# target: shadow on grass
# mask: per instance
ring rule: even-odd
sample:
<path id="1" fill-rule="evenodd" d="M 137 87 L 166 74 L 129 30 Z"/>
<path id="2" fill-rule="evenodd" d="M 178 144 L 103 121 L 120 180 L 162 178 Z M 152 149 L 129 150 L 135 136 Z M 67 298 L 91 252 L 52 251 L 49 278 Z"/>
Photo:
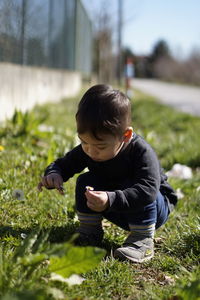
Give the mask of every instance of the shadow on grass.
<path id="1" fill-rule="evenodd" d="M 40 229 L 44 232 L 49 230 L 50 231 L 48 241 L 51 243 L 60 243 L 64 242 L 69 241 L 75 232 L 77 226 L 75 224 L 72 224 L 68 225 L 59 227 L 43 228 Z M 1 227 L 0 228 L 0 238 L 3 238 L 11 236 L 17 238 L 22 239 L 24 238 L 23 235 L 27 235 L 31 233 L 35 228 L 26 228 L 28 229 L 20 228 L 13 228 L 10 226 L 3 226 Z"/>
<path id="2" fill-rule="evenodd" d="M 49 242 L 53 244 L 54 243 L 60 243 L 69 242 L 74 243 L 74 237 L 76 232 L 77 226 L 77 224 L 71 223 L 73 224 L 68 224 L 65 226 L 46 228 L 40 230 L 44 232 L 49 231 L 48 243 Z M 0 228 L 0 238 L 6 238 L 13 237 L 22 240 L 28 235 L 35 229 L 34 227 L 25 229 L 23 228 L 14 228 L 10 226 L 3 226 L 1 227 Z M 106 238 L 104 238 L 101 245 L 99 247 L 104 249 L 107 251 L 107 255 L 105 256 L 109 256 L 111 252 L 112 252 L 117 248 L 121 246 L 117 243 Z"/>

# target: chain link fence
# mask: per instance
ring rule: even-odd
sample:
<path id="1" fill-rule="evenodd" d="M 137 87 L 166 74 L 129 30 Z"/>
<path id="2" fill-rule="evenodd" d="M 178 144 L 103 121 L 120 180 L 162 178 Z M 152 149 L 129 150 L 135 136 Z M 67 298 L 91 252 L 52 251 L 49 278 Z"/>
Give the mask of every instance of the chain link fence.
<path id="1" fill-rule="evenodd" d="M 0 62 L 9 62 L 23 65 L 38 66 L 53 68 L 73 70 L 77 70 L 87 74 L 91 74 L 92 64 L 92 24 L 82 4 L 81 0 L 0 0 Z"/>

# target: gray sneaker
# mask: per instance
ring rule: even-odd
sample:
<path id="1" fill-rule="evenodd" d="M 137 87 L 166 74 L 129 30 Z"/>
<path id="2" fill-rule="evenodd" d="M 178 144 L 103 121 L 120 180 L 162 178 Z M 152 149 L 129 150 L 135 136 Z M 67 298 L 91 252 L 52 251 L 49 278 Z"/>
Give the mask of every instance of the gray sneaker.
<path id="1" fill-rule="evenodd" d="M 135 236 L 130 234 L 124 243 L 123 246 L 115 250 L 114 255 L 114 257 L 119 259 L 122 260 L 129 260 L 136 263 L 141 263 L 151 259 L 154 255 L 154 245 L 153 238 L 147 238 Z"/>

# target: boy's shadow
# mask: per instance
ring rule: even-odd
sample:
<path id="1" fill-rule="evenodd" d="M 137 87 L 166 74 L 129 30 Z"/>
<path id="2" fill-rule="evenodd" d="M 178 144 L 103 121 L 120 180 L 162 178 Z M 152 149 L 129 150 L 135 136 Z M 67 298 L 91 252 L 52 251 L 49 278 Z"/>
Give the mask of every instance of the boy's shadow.
<path id="1" fill-rule="evenodd" d="M 41 231 L 46 232 L 44 231 L 49 231 L 49 235 L 48 240 L 51 243 L 61 243 L 69 241 L 72 237 L 75 232 L 77 226 L 75 225 L 67 225 L 65 226 L 45 228 L 41 228 Z M 0 238 L 9 237 L 13 237 L 21 239 L 25 239 L 25 237 L 29 235 L 35 228 L 14 228 L 10 226 L 1 226 L 0 229 Z"/>
<path id="2" fill-rule="evenodd" d="M 70 242 L 73 244 L 74 237 L 76 232 L 77 226 L 76 224 L 69 224 L 65 226 L 56 227 L 52 227 L 47 229 L 41 229 L 42 231 L 49 230 L 49 233 L 48 242 L 53 243 L 51 244 L 58 243 Z M 0 227 L 0 238 L 9 237 L 14 237 L 22 240 L 31 233 L 34 229 L 35 228 L 26 228 L 28 229 L 20 228 L 14 228 L 10 226 L 4 226 Z M 119 247 L 121 245 L 119 245 L 112 241 L 112 242 L 105 238 L 104 240 L 103 238 L 102 244 L 100 247 L 104 249 L 109 253 Z"/>

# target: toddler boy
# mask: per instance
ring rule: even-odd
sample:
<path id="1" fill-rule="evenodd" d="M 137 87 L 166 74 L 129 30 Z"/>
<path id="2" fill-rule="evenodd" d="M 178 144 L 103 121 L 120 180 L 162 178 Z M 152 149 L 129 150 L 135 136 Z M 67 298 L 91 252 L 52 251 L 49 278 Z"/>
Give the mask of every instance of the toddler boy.
<path id="1" fill-rule="evenodd" d="M 131 105 L 129 99 L 121 92 L 107 85 L 100 84 L 92 87 L 84 94 L 78 106 L 76 116 L 77 132 L 81 143 L 62 157 L 58 159 L 48 166 L 38 187 L 55 188 L 63 194 L 62 185 L 73 175 L 81 172 L 87 167 L 89 171 L 81 174 L 77 179 L 76 188 L 76 208 L 80 225 L 78 229 L 80 241 L 87 244 L 100 245 L 103 237 L 102 219 L 105 218 L 130 233 L 123 245 L 114 251 L 114 257 L 135 262 L 141 262 L 151 259 L 154 254 L 153 238 L 155 230 L 165 223 L 171 210 L 178 200 L 167 180 L 167 176 L 163 173 L 156 155 L 150 145 L 141 137 L 134 132 L 131 126 Z"/>

